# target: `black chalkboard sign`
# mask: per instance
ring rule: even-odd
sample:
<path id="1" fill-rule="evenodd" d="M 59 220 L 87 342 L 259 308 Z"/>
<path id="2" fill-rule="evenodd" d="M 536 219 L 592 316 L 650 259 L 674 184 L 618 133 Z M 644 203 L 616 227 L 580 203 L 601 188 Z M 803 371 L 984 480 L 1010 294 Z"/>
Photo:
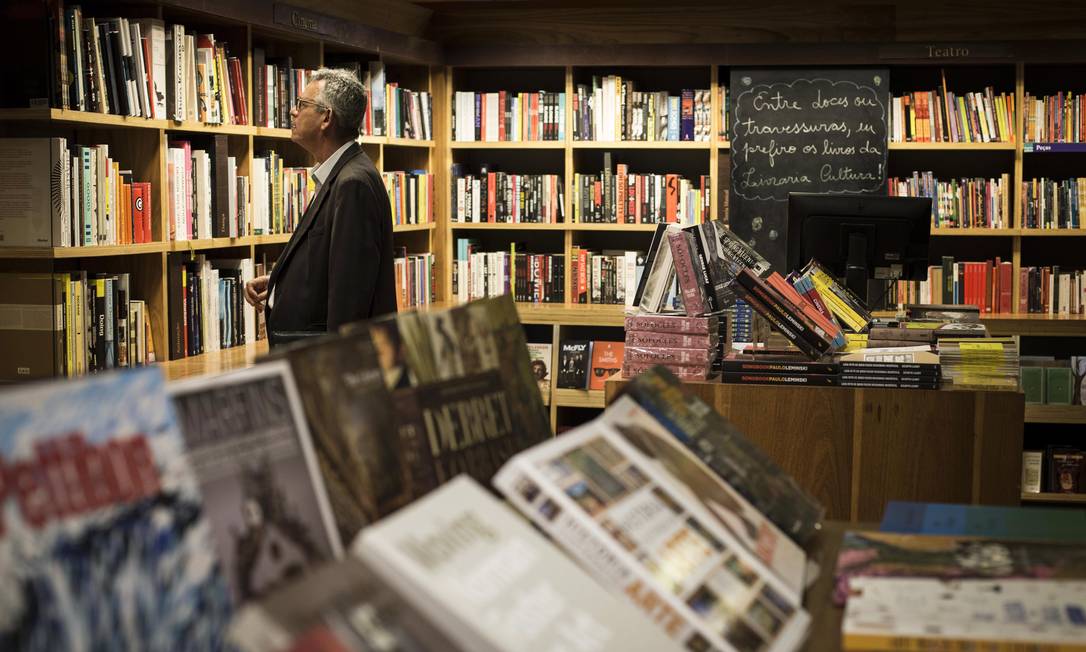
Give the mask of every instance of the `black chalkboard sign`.
<path id="1" fill-rule="evenodd" d="M 775 269 L 786 274 L 787 200 L 788 192 L 885 193 L 887 152 L 887 108 L 889 100 L 888 69 L 732 69 L 730 83 L 731 196 L 729 220 L 732 230 L 768 259 Z"/>

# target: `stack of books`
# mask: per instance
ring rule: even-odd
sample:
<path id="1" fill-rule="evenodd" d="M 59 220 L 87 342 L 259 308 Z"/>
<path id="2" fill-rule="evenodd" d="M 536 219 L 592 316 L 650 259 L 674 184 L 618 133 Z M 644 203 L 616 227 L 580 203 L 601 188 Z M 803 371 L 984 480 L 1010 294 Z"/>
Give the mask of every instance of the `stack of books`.
<path id="1" fill-rule="evenodd" d="M 752 348 L 741 352 L 730 353 L 723 362 L 722 382 L 742 384 L 798 385 L 817 386 L 836 386 L 840 384 L 840 365 L 831 359 L 813 362 L 804 355 L 794 351 L 775 349 L 758 349 Z"/>
<path id="2" fill-rule="evenodd" d="M 682 315 L 661 315 L 641 314 L 625 317 L 625 351 L 622 369 L 624 378 L 630 378 L 646 371 L 657 365 L 662 365 L 678 377 L 691 380 L 705 380 L 719 372 L 718 363 L 727 347 L 728 337 L 727 320 L 724 315 L 693 317 Z"/>
<path id="3" fill-rule="evenodd" d="M 841 376 L 841 385 L 853 387 L 880 387 L 910 389 L 940 389 L 942 376 L 939 356 L 931 351 L 929 347 L 893 348 L 886 349 L 870 348 L 840 356 Z"/>
<path id="4" fill-rule="evenodd" d="M 1019 391 L 1019 352 L 1017 339 L 1013 337 L 961 339 L 941 339 L 938 344 L 938 353 L 944 381 L 944 387 L 951 389 L 969 389 Z"/>

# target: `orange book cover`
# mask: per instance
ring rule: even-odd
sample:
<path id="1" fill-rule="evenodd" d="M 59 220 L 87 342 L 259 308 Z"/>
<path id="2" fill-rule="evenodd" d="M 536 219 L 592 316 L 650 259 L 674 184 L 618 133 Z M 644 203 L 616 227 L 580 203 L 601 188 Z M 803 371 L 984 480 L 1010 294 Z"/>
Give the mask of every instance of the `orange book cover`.
<path id="1" fill-rule="evenodd" d="M 591 367 L 589 385 L 589 390 L 603 390 L 606 379 L 620 371 L 624 355 L 624 342 L 595 341 L 592 346 Z"/>
<path id="2" fill-rule="evenodd" d="M 679 188 L 679 175 L 675 174 L 668 174 L 665 176 L 666 184 L 666 222 L 671 223 L 676 222 L 678 218 Z"/>

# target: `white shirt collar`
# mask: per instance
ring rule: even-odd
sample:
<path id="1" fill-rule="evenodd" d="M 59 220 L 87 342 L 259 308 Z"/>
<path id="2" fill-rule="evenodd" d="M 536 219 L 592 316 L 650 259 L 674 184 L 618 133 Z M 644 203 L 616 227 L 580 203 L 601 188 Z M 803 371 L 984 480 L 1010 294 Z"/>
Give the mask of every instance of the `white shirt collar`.
<path id="1" fill-rule="evenodd" d="M 328 177 L 338 161 L 344 153 L 355 141 L 349 140 L 338 149 L 322 163 L 312 168 L 310 174 L 313 179 L 316 186 L 319 187 Z"/>

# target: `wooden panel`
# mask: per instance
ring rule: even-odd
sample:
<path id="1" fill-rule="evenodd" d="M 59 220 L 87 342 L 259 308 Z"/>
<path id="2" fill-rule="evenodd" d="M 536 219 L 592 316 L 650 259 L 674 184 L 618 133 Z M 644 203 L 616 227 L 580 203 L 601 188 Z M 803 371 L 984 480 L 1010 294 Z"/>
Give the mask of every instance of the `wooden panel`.
<path id="1" fill-rule="evenodd" d="M 709 402 L 717 411 L 728 418 L 802 486 L 809 491 L 826 507 L 826 517 L 832 519 L 849 519 L 852 464 L 852 438 L 851 434 L 853 390 L 841 388 L 770 387 L 716 384 L 716 400 Z M 712 389 L 714 385 L 700 385 Z"/>
<path id="2" fill-rule="evenodd" d="M 440 147 L 431 151 L 431 171 L 434 175 L 434 217 L 439 226 L 431 233 L 431 250 L 435 256 L 433 274 L 434 298 L 438 301 L 451 300 L 451 270 L 452 248 L 451 235 L 447 229 L 450 213 L 450 153 L 448 147 Z M 451 87 L 448 68 L 441 66 L 432 66 L 431 72 L 432 130 L 435 137 L 441 142 L 447 142 L 451 127 L 449 121 L 451 117 Z"/>
<path id="3" fill-rule="evenodd" d="M 1025 422 L 1032 423 L 1086 424 L 1086 405 L 1050 405 L 1028 404 L 1025 408 Z"/>
<path id="4" fill-rule="evenodd" d="M 257 358 L 267 353 L 268 349 L 267 339 L 258 341 L 212 353 L 208 353 L 160 363 L 161 368 L 168 381 L 172 381 L 190 377 L 219 373 L 235 369 L 251 366 Z"/>
<path id="5" fill-rule="evenodd" d="M 972 490 L 974 393 L 970 392 L 876 389 L 865 389 L 861 406 L 861 457 L 859 464 L 858 511 L 852 516 L 861 520 L 880 520 L 887 500 L 906 500 L 970 503 Z"/>
<path id="6" fill-rule="evenodd" d="M 973 503 L 1015 505 L 1019 496 L 1021 472 L 1021 455 L 1009 455 L 1006 451 L 1021 451 L 1023 447 L 1024 395 L 1020 393 L 992 392 L 978 392 L 976 398 L 974 431 L 975 441 L 974 480 Z"/>

